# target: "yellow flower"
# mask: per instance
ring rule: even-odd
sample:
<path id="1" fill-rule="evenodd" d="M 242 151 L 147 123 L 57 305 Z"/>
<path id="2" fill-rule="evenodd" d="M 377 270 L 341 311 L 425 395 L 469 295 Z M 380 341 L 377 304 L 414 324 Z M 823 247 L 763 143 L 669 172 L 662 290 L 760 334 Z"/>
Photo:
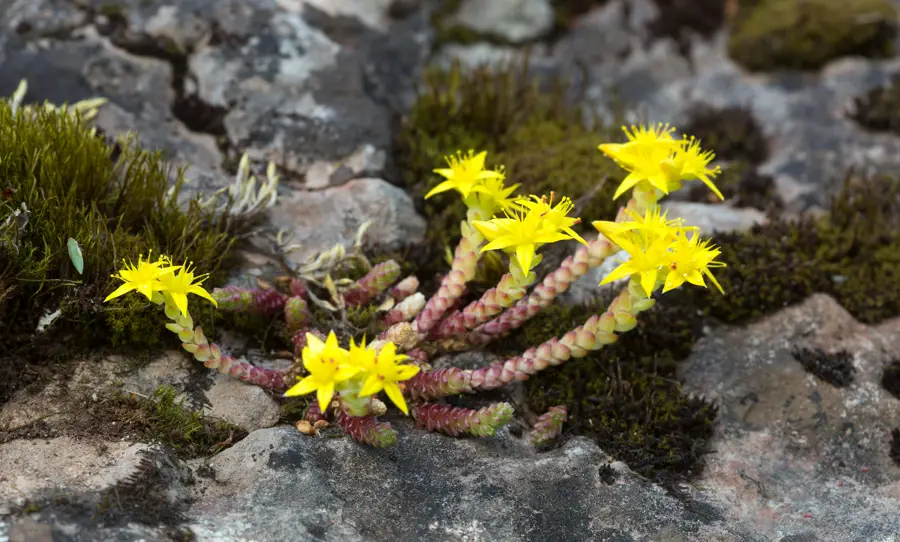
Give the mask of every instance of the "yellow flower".
<path id="1" fill-rule="evenodd" d="M 187 309 L 188 305 L 187 298 L 187 294 L 194 294 L 204 298 L 210 301 L 217 307 L 217 302 L 200 284 L 208 275 L 206 274 L 196 277 L 197 283 L 194 282 L 195 278 L 193 271 L 189 269 L 190 264 L 184 266 L 176 273 L 169 273 L 160 277 L 159 280 L 162 285 L 162 290 L 171 298 L 175 305 L 184 316 L 188 315 Z"/>
<path id="2" fill-rule="evenodd" d="M 543 225 L 545 230 L 563 231 L 571 238 L 576 240 L 587 246 L 587 242 L 574 231 L 570 227 L 581 222 L 580 218 L 570 217 L 566 215 L 574 209 L 574 205 L 569 197 L 562 197 L 555 207 L 553 201 L 555 197 L 555 193 L 551 191 L 549 199 L 545 196 L 539 198 L 535 195 L 531 195 L 528 200 L 518 200 L 517 204 L 526 208 L 531 211 L 540 213 L 544 220 Z"/>
<path id="3" fill-rule="evenodd" d="M 500 176 L 491 177 L 483 180 L 478 190 L 473 192 L 470 196 L 476 200 L 480 208 L 484 209 L 489 216 L 498 211 L 509 209 L 513 207 L 515 198 L 510 197 L 512 194 L 520 185 L 516 184 L 506 187 L 504 183 L 505 178 L 502 174 L 502 170 L 499 170 Z"/>
<path id="4" fill-rule="evenodd" d="M 506 218 L 496 218 L 486 221 L 473 221 L 473 225 L 489 242 L 480 251 L 503 250 L 515 254 L 515 261 L 526 276 L 539 260 L 535 261 L 536 251 L 541 245 L 571 238 L 568 234 L 561 233 L 556 227 L 562 222 L 555 224 L 544 220 L 541 207 L 535 209 L 506 211 Z"/>
<path id="5" fill-rule="evenodd" d="M 351 350 L 356 349 L 353 355 L 358 356 L 357 364 L 365 370 L 365 380 L 359 394 L 360 398 L 369 396 L 384 390 L 393 403 L 405 414 L 409 413 L 399 382 L 410 379 L 420 371 L 419 367 L 412 365 L 401 365 L 397 362 L 405 360 L 408 356 L 396 353 L 396 344 L 388 341 L 377 354 L 371 349 L 366 349 L 364 342 L 360 348 L 351 343 Z"/>
<path id="6" fill-rule="evenodd" d="M 502 178 L 503 174 L 498 171 L 485 170 L 484 166 L 486 155 L 486 150 L 476 155 L 470 150 L 467 155 L 457 152 L 456 156 L 449 156 L 445 158 L 450 168 L 435 169 L 434 172 L 446 178 L 446 179 L 431 190 L 425 195 L 426 199 L 436 194 L 453 189 L 459 191 L 464 199 L 468 197 L 471 192 L 484 192 L 483 181 L 493 178 Z"/>
<path id="7" fill-rule="evenodd" d="M 640 285 L 650 298 L 656 285 L 661 267 L 667 266 L 671 262 L 672 253 L 668 251 L 671 242 L 667 235 L 659 235 L 648 243 L 642 246 L 622 238 L 620 246 L 631 256 L 628 260 L 621 264 L 606 276 L 600 283 L 601 285 L 630 276 L 637 276 Z"/>
<path id="8" fill-rule="evenodd" d="M 709 177 L 717 176 L 721 171 L 720 167 L 709 168 L 708 164 L 716 157 L 712 151 L 702 151 L 696 138 L 691 137 L 683 142 L 683 147 L 670 159 L 663 163 L 665 168 L 669 170 L 669 178 L 675 180 L 676 183 L 681 180 L 689 181 L 699 179 L 716 194 L 722 200 L 725 198 Z"/>
<path id="9" fill-rule="evenodd" d="M 664 286 L 663 293 L 678 287 L 687 282 L 699 286 L 706 287 L 704 280 L 704 275 L 710 279 L 720 292 L 724 294 L 723 289 L 710 271 L 709 267 L 725 267 L 725 263 L 715 261 L 716 257 L 720 255 L 720 250 L 714 246 L 710 246 L 709 241 L 700 242 L 700 236 L 696 232 L 689 238 L 685 235 L 679 235 L 672 245 L 672 255 Z"/>
<path id="10" fill-rule="evenodd" d="M 166 266 L 171 263 L 167 257 L 162 256 L 155 262 L 150 262 L 150 253 L 146 261 L 140 254 L 137 265 L 133 265 L 123 261 L 125 267 L 112 277 L 125 282 L 105 298 L 104 302 L 121 296 L 133 290 L 145 295 L 148 299 L 152 299 L 153 292 L 164 290 L 163 284 L 158 279 L 177 270 L 181 266 Z"/>
<path id="11" fill-rule="evenodd" d="M 619 240 L 624 239 L 640 246 L 645 246 L 662 237 L 672 242 L 679 231 L 692 231 L 698 228 L 690 226 L 682 226 L 683 218 L 667 219 L 667 211 L 662 212 L 658 206 L 652 206 L 642 216 L 631 210 L 626 211 L 634 220 L 625 222 L 593 221 L 593 226 L 601 233 L 616 244 L 621 246 Z"/>
<path id="12" fill-rule="evenodd" d="M 348 352 L 338 346 L 338 342 L 335 334 L 332 330 L 324 342 L 313 334 L 307 333 L 306 338 L 307 342 L 301 353 L 303 364 L 309 374 L 284 393 L 286 397 L 303 395 L 316 391 L 318 404 L 322 412 L 326 411 L 335 391 L 335 384 L 353 377 L 360 371 L 359 367 L 348 363 Z"/>
<path id="13" fill-rule="evenodd" d="M 674 140 L 671 135 L 676 129 L 668 124 L 659 123 L 654 127 L 646 127 L 642 125 L 628 127 L 623 126 L 622 129 L 628 139 L 628 143 L 613 143 L 601 144 L 598 148 L 614 160 L 620 163 L 628 164 L 630 158 L 636 150 L 660 147 L 671 153 L 677 148 L 678 141 Z"/>

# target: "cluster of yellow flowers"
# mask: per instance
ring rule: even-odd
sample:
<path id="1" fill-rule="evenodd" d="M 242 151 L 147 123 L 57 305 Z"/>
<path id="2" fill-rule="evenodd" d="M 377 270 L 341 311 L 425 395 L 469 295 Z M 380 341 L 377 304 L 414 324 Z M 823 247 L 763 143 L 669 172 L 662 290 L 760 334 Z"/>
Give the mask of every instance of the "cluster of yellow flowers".
<path id="1" fill-rule="evenodd" d="M 710 151 L 703 151 L 695 138 L 673 139 L 675 129 L 666 123 L 654 127 L 636 126 L 623 128 L 629 141 L 625 143 L 599 145 L 599 149 L 618 163 L 628 174 L 616 190 L 614 199 L 631 189 L 643 193 L 644 200 L 651 202 L 643 216 L 630 209 L 626 212 L 634 220 L 625 222 L 594 221 L 593 225 L 601 233 L 629 254 L 630 258 L 607 276 L 601 284 L 631 276 L 638 282 L 649 297 L 659 283 L 663 285 L 663 293 L 687 283 L 705 287 L 704 276 L 709 278 L 718 289 L 723 291 L 709 269 L 726 265 L 715 260 L 721 251 L 700 239 L 697 227 L 682 226 L 682 219 L 668 220 L 656 204 L 659 195 L 668 194 L 682 187 L 684 182 L 699 179 L 719 197 L 725 199 L 712 181 L 721 169 L 708 167 L 715 155 Z M 490 171 L 484 168 L 486 152 L 447 157 L 448 168 L 434 170 L 446 179 L 428 193 L 425 197 L 453 189 L 459 192 L 470 207 L 488 202 L 484 210 L 502 210 L 505 216 L 473 221 L 472 225 L 489 241 L 480 251 L 503 250 L 515 256 L 512 260 L 526 275 L 541 259 L 536 250 L 543 244 L 569 239 L 585 242 L 571 227 L 581 220 L 567 216 L 574 207 L 570 199 L 564 196 L 554 207 L 554 193 L 549 198 L 532 195 L 527 198 L 510 198 L 517 185 L 505 187 L 503 170 Z M 483 198 L 476 201 L 471 199 L 475 194 Z"/>
<path id="2" fill-rule="evenodd" d="M 478 216 L 492 217 L 497 211 L 502 211 L 505 216 L 472 221 L 472 225 L 488 242 L 480 251 L 502 250 L 513 256 L 510 263 L 526 276 L 541 260 L 536 252 L 542 245 L 568 239 L 575 239 L 586 245 L 586 241 L 570 228 L 581 220 L 566 215 L 574 209 L 574 205 L 568 197 L 563 197 L 554 205 L 555 194 L 551 193 L 550 197 L 532 195 L 526 198 L 510 197 L 519 185 L 504 186 L 505 175 L 502 169 L 485 170 L 486 152 L 475 153 L 470 151 L 465 155 L 461 153 L 446 158 L 449 167 L 433 170 L 446 179 L 425 195 L 426 199 L 436 194 L 451 190 L 458 191 L 468 206 L 479 211 Z"/>
<path id="3" fill-rule="evenodd" d="M 399 383 L 416 375 L 420 369 L 414 365 L 403 365 L 399 363 L 409 357 L 398 353 L 395 343 L 387 342 L 378 349 L 366 347 L 365 338 L 360 346 L 351 341 L 349 350 L 339 347 L 336 335 L 332 330 L 325 341 L 310 333 L 306 333 L 306 344 L 301 353 L 303 364 L 309 374 L 288 390 L 284 396 L 300 396 L 316 391 L 319 408 L 325 412 L 335 392 L 339 391 L 343 400 L 350 403 L 350 408 L 363 413 L 366 409 L 365 405 L 352 405 L 356 399 L 371 396 L 383 390 L 395 405 L 408 415 L 408 408 Z"/>
<path id="4" fill-rule="evenodd" d="M 726 265 L 715 260 L 721 252 L 699 237 L 698 228 L 684 225 L 682 219 L 668 219 L 657 203 L 659 197 L 680 188 L 685 181 L 699 179 L 722 198 L 712 180 L 721 170 L 709 167 L 714 153 L 702 151 L 694 138 L 674 139 L 669 125 L 625 128 L 627 143 L 599 145 L 600 149 L 629 173 L 614 193 L 616 198 L 631 189 L 635 196 L 616 221 L 595 221 L 594 228 L 631 256 L 603 279 L 602 284 L 628 277 L 650 297 L 661 284 L 664 293 L 687 283 L 705 287 L 707 277 L 721 292 L 722 288 L 709 269 Z M 510 255 L 510 280 L 492 304 L 504 309 L 521 297 L 535 278 L 531 271 L 541 260 L 537 250 L 544 244 L 573 239 L 585 245 L 589 244 L 571 228 L 581 220 L 567 215 L 575 208 L 568 196 L 556 200 L 556 195 L 519 197 L 512 196 L 518 185 L 506 186 L 503 169 L 485 169 L 486 152 L 447 156 L 448 167 L 434 171 L 446 179 L 426 194 L 426 198 L 452 189 L 460 193 L 470 211 L 462 232 L 472 240 L 472 255 L 485 238 L 481 251 L 501 250 Z M 334 330 L 324 339 L 307 332 L 300 358 L 308 374 L 287 390 L 285 397 L 316 393 L 319 407 L 325 412 L 336 393 L 340 394 L 342 411 L 361 417 L 385 406 L 371 401 L 371 396 L 382 391 L 406 414 L 410 413 L 403 394 L 403 381 L 413 378 L 421 368 L 400 363 L 409 357 L 398 353 L 395 343 L 378 340 L 368 346 L 351 341 L 348 349 L 340 347 Z M 166 313 L 178 323 L 171 325 L 192 353 L 203 347 L 218 354 L 218 347 L 208 345 L 200 329 L 194 330 L 188 311 L 187 294 L 195 294 L 216 304 L 216 300 L 200 285 L 207 275 L 195 277 L 188 265 L 174 265 L 165 255 L 154 261 L 140 257 L 136 265 L 127 264 L 115 277 L 125 282 L 106 298 L 106 302 L 135 290 L 156 303 L 166 303 Z M 462 311 L 477 324 L 494 315 L 475 305 Z M 464 262 L 474 269 L 477 258 Z"/>
<path id="5" fill-rule="evenodd" d="M 210 301 L 217 306 L 215 299 L 200 285 L 208 275 L 195 276 L 188 265 L 172 265 L 171 259 L 166 256 L 161 256 L 155 261 L 151 261 L 149 253 L 146 261 L 140 256 L 136 265 L 123 262 L 124 266 L 114 278 L 122 279 L 123 283 L 103 300 L 108 301 L 132 291 L 136 291 L 146 296 L 148 300 L 156 302 L 165 301 L 167 305 L 175 306 L 184 317 L 188 316 L 187 294 L 193 294 L 198 295 Z"/>
<path id="6" fill-rule="evenodd" d="M 649 297 L 660 283 L 664 293 L 687 283 L 705 287 L 704 276 L 709 278 L 720 292 L 724 292 L 710 271 L 712 267 L 724 267 L 724 263 L 715 261 L 721 251 L 706 241 L 701 241 L 698 228 L 683 225 L 683 219 L 668 220 L 655 203 L 648 206 L 643 216 L 629 209 L 627 214 L 634 220 L 621 222 L 595 221 L 593 225 L 596 229 L 629 254 L 630 258 L 605 277 L 601 284 L 631 276 L 637 281 Z M 649 195 L 649 201 L 655 202 L 659 193 L 667 194 L 680 188 L 685 181 L 699 179 L 721 198 L 725 199 L 710 179 L 720 173 L 720 168 L 709 168 L 708 164 L 715 157 L 711 151 L 703 152 L 695 138 L 676 140 L 671 136 L 675 129 L 666 124 L 660 124 L 652 128 L 634 127 L 624 129 L 629 142 L 618 144 L 602 144 L 599 148 L 629 173 L 616 191 L 615 198 L 631 188 Z"/>

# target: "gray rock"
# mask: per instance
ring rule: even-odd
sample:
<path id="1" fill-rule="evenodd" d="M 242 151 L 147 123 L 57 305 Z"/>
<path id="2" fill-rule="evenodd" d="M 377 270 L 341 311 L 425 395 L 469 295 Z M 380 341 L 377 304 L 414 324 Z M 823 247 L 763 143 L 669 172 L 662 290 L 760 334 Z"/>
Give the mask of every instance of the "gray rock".
<path id="1" fill-rule="evenodd" d="M 251 431 L 257 429 L 271 427 L 278 422 L 280 414 L 280 407 L 265 390 L 257 386 L 249 385 L 223 374 L 217 374 L 213 384 L 204 394 L 210 406 L 204 409 L 204 413 Z"/>
<path id="2" fill-rule="evenodd" d="M 770 143 L 770 155 L 759 171 L 774 178 L 789 212 L 796 212 L 823 205 L 850 167 L 859 173 L 895 171 L 900 164 L 900 140 L 893 135 L 866 133 L 849 118 L 848 113 L 853 98 L 888 80 L 892 74 L 900 73 L 900 61 L 893 59 L 882 61 L 843 59 L 830 64 L 818 74 L 783 73 L 770 75 L 745 73 L 727 57 L 727 35 L 721 33 L 708 42 L 696 37 L 686 60 L 672 40 L 660 40 L 643 43 L 616 37 L 615 25 L 623 20 L 614 3 L 607 6 L 606 17 L 586 18 L 583 23 L 592 30 L 581 37 L 576 30 L 557 45 L 555 53 L 576 79 L 581 76 L 580 67 L 585 67 L 589 81 L 587 94 L 601 117 L 612 120 L 609 98 L 616 95 L 633 110 L 626 120 L 630 122 L 669 122 L 679 126 L 688 120 L 691 111 L 700 104 L 718 108 L 747 106 L 757 118 Z M 591 53 L 602 49 L 583 46 L 579 40 L 616 39 L 608 49 L 619 54 Z M 579 51 L 585 51 L 575 70 L 572 59 Z"/>
<path id="3" fill-rule="evenodd" d="M 757 209 L 749 208 L 734 208 L 726 204 L 710 204 L 690 202 L 673 201 L 664 202 L 661 206 L 664 211 L 668 211 L 668 218 L 683 218 L 686 225 L 699 227 L 701 235 L 709 236 L 714 232 L 736 232 L 749 230 L 753 226 L 757 224 L 763 224 L 767 222 L 766 215 Z"/>
<path id="4" fill-rule="evenodd" d="M 480 33 L 498 37 L 513 43 L 520 43 L 542 37 L 552 29 L 554 18 L 553 8 L 548 0 L 465 0 L 454 17 L 458 24 Z"/>
<path id="5" fill-rule="evenodd" d="M 276 540 L 315 538 L 326 540 L 480 540 L 503 541 L 544 540 L 750 540 L 724 527 L 719 518 L 690 511 L 659 489 L 640 480 L 619 463 L 612 463 L 614 481 L 603 482 L 599 468 L 610 461 L 592 442 L 578 438 L 549 453 L 536 455 L 518 441 L 504 434 L 490 439 L 455 439 L 402 427 L 399 446 L 384 452 L 362 447 L 347 438 L 315 438 L 302 435 L 292 428 L 276 428 L 257 431 L 210 461 L 215 480 L 200 480 L 191 514 L 195 519 L 191 527 L 202 539 L 236 540 L 248 535 Z"/>
<path id="6" fill-rule="evenodd" d="M 297 192 L 280 200 L 271 212 L 271 222 L 274 228 L 283 229 L 291 235 L 291 242 L 300 246 L 288 254 L 289 262 L 299 264 L 312 255 L 331 248 L 340 242 L 349 248 L 353 243 L 360 225 L 367 220 L 373 220 L 366 238 L 368 242 L 388 249 L 418 243 L 423 240 L 426 226 L 424 219 L 415 212 L 410 195 L 381 179 L 367 178 L 354 180 L 340 186 L 319 191 Z"/>
<path id="7" fill-rule="evenodd" d="M 895 320 L 875 329 L 858 323 L 830 297 L 816 294 L 800 305 L 786 309 L 744 329 L 718 329 L 700 341 L 680 372 L 687 391 L 707 396 L 721 405 L 715 435 L 705 471 L 696 484 L 698 498 L 724 509 L 735 511 L 735 521 L 766 539 L 804 535 L 816 540 L 869 540 L 888 539 L 900 530 L 896 512 L 900 502 L 900 467 L 889 458 L 890 429 L 900 426 L 900 403 L 880 386 L 882 372 L 900 342 L 900 328 Z M 839 388 L 806 371 L 790 352 L 800 348 L 817 348 L 827 353 L 847 352 L 845 364 L 852 365 L 853 382 Z"/>
<path id="8" fill-rule="evenodd" d="M 101 491 L 123 481 L 136 471 L 141 458 L 141 452 L 149 449 L 148 445 L 123 442 L 90 443 L 68 437 L 59 437 L 45 440 L 16 440 L 0 445 L 0 470 L 3 482 L 0 486 L 0 514 L 8 514 L 10 506 L 19 506 L 30 500 L 35 500 L 55 490 L 88 490 Z"/>

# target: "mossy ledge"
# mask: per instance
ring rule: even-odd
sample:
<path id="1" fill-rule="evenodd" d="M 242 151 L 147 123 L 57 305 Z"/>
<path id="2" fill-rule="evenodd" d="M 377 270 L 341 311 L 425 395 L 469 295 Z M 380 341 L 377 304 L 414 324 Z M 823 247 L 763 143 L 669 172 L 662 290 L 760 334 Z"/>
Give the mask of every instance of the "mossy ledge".
<path id="1" fill-rule="evenodd" d="M 0 230 L 0 309 L 4 324 L 0 330 L 0 354 L 14 354 L 39 342 L 69 340 L 68 347 L 110 344 L 155 345 L 161 336 L 168 336 L 160 309 L 133 296 L 122 303 L 105 304 L 102 299 L 119 284 L 112 276 L 120 267 L 123 259 L 135 261 L 140 254 L 166 254 L 178 263 L 193 261 L 200 270 L 211 273 L 213 283 L 225 276 L 234 239 L 226 216 L 219 216 L 194 204 L 179 205 L 179 191 L 184 181 L 183 171 L 172 171 L 159 154 L 140 149 L 136 137 L 129 137 L 112 146 L 76 117 L 39 108 L 31 114 L 14 113 L 8 103 L 0 100 Z M 79 274 L 66 251 L 69 237 L 79 244 L 84 263 L 83 274 Z M 57 310 L 62 312 L 45 334 L 34 333 L 40 318 Z"/>
<path id="2" fill-rule="evenodd" d="M 626 461 L 632 468 L 670 488 L 700 471 L 711 439 L 716 407 L 702 398 L 686 396 L 677 381 L 677 363 L 687 357 L 704 326 L 719 323 L 742 324 L 774 312 L 820 291 L 834 295 L 859 321 L 871 323 L 900 314 L 900 291 L 890 286 L 900 279 L 900 219 L 897 180 L 888 177 L 848 178 L 825 219 L 775 220 L 750 232 L 716 235 L 728 267 L 715 271 L 727 295 L 696 288 L 665 294 L 653 310 L 641 315 L 637 329 L 623 335 L 617 345 L 550 370 L 526 382 L 526 408 L 537 414 L 556 404 L 567 404 L 570 416 L 564 433 L 591 436 L 616 458 Z M 420 198 L 437 179 L 431 173 L 445 155 L 460 149 L 488 150 L 491 164 L 506 164 L 509 182 L 522 182 L 521 193 L 555 190 L 583 203 L 578 214 L 586 221 L 613 217 L 617 206 L 610 194 L 623 175 L 595 149 L 598 143 L 621 140 L 620 128 L 599 125 L 584 127 L 582 111 L 567 105 L 560 85 L 539 89 L 523 71 L 507 66 L 464 73 L 458 69 L 429 72 L 424 90 L 401 128 L 395 157 L 404 175 L 402 183 Z M 514 354 L 578 325 L 606 306 L 603 298 L 585 306 L 552 305 L 515 333 L 489 348 L 502 355 Z M 453 246 L 464 209 L 460 201 L 449 197 L 429 199 L 422 207 L 430 225 L 429 254 L 412 257 L 425 281 L 447 269 L 442 257 L 445 246 Z M 738 149 L 735 158 L 749 168 L 761 155 L 762 138 L 750 149 Z M 744 128 L 756 128 L 740 114 Z M 716 120 L 711 132 L 721 131 Z"/>
<path id="3" fill-rule="evenodd" d="M 504 165 L 509 181 L 522 184 L 517 193 L 549 194 L 550 190 L 574 198 L 579 215 L 596 219 L 612 219 L 619 205 L 611 199 L 615 186 L 624 175 L 597 151 L 598 142 L 616 139 L 621 133 L 619 127 L 604 126 L 595 117 L 586 125 L 587 112 L 567 103 L 568 88 L 555 81 L 542 87 L 531 77 L 525 61 L 492 68 L 485 67 L 465 71 L 457 64 L 448 70 L 432 69 L 425 74 L 424 89 L 401 125 L 396 142 L 395 161 L 401 172 L 400 184 L 409 190 L 429 223 L 425 249 L 416 259 L 424 266 L 419 269 L 420 277 L 427 279 L 446 271 L 445 250 L 454 247 L 459 238 L 459 222 L 465 218 L 465 205 L 451 194 L 440 194 L 426 201 L 422 198 L 438 180 L 432 169 L 444 166 L 444 156 L 471 149 L 486 150 L 488 166 Z M 486 282 L 501 275 L 482 276 Z M 586 232 L 585 225 L 577 227 Z"/>
<path id="4" fill-rule="evenodd" d="M 740 6 L 728 44 L 729 54 L 735 61 L 753 71 L 770 71 L 782 69 L 815 70 L 842 56 L 863 56 L 871 58 L 883 58 L 892 55 L 897 29 L 897 10 L 889 0 L 845 0 L 837 8 L 832 0 L 740 0 Z"/>

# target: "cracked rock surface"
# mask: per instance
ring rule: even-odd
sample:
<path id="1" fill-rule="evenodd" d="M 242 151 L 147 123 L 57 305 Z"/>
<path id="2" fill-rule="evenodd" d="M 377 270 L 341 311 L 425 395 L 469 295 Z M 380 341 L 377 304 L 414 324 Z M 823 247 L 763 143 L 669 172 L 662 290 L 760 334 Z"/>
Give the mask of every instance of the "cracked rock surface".
<path id="1" fill-rule="evenodd" d="M 678 374 L 688 392 L 713 399 L 720 409 L 707 465 L 698 478 L 669 491 L 644 479 L 604 452 L 602 443 L 567 436 L 549 450 L 535 451 L 521 439 L 519 421 L 490 439 L 452 438 L 416 429 L 412 419 L 387 415 L 400 434 L 397 447 L 381 451 L 356 444 L 333 425 L 310 437 L 282 422 L 281 404 L 266 391 L 205 370 L 182 352 L 158 352 L 140 364 L 129 354 L 103 354 L 67 362 L 66 371 L 41 389 L 23 389 L 0 408 L 0 469 L 0 542 L 130 540 L 505 541 L 715 542 L 888 541 L 900 534 L 900 383 L 893 396 L 884 384 L 888 370 L 899 371 L 900 319 L 862 326 L 829 296 L 817 295 L 744 327 L 707 329 Z M 900 137 L 867 131 L 851 119 L 847 108 L 856 98 L 900 74 L 900 61 L 842 58 L 816 72 L 747 74 L 726 56 L 727 28 L 705 37 L 689 32 L 677 40 L 655 32 L 664 0 L 607 0 L 558 29 L 548 0 L 464 0 L 448 18 L 477 35 L 472 43 L 444 43 L 433 52 L 435 0 L 0 0 L 0 95 L 9 95 L 23 77 L 29 84 L 28 101 L 71 102 L 95 96 L 108 97 L 95 122 L 106 135 L 138 131 L 143 147 L 162 151 L 173 165 L 188 166 L 186 194 L 209 193 L 232 183 L 236 160 L 246 151 L 258 173 L 272 160 L 282 176 L 277 203 L 245 251 L 246 269 L 234 281 L 244 285 L 267 269 L 273 233 L 281 230 L 297 248 L 286 257 L 291 266 L 339 243 L 350 247 L 362 222 L 371 221 L 367 242 L 388 249 L 421 243 L 428 227 L 410 194 L 397 187 L 391 156 L 397 118 L 412 105 L 425 66 L 499 64 L 528 57 L 537 74 L 561 76 L 583 90 L 579 99 L 603 118 L 612 118 L 611 96 L 621 98 L 628 119 L 684 124 L 697 103 L 717 108 L 745 106 L 762 127 L 770 148 L 758 172 L 772 177 L 789 214 L 821 207 L 846 168 L 895 172 L 900 164 Z M 172 386 L 189 407 L 250 432 L 231 448 L 204 458 L 180 459 L 165 447 L 139 442 L 100 419 L 93 428 L 75 427 L 62 405 L 91 405 L 96 391 L 112 389 L 147 397 L 162 385 Z M 675 200 L 667 208 L 708 232 L 744 230 L 769 218 L 756 208 Z M 563 301 L 577 303 L 595 294 L 597 282 L 619 262 L 611 260 L 574 284 Z M 234 356 L 284 368 L 287 362 L 222 336 Z M 489 360 L 476 352 L 453 360 L 472 368 Z M 523 389 L 511 386 L 497 393 L 519 406 Z"/>

